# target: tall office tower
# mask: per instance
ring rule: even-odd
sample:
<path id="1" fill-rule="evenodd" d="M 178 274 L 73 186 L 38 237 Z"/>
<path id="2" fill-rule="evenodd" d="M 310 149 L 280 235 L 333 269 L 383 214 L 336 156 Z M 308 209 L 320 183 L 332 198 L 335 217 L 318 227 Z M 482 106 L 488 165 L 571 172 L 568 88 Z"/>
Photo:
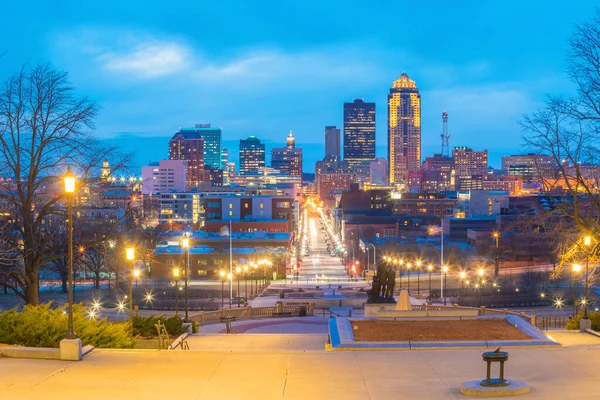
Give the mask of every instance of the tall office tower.
<path id="1" fill-rule="evenodd" d="M 366 103 L 361 99 L 355 99 L 353 103 L 344 103 L 344 159 L 349 165 L 353 166 L 363 161 L 370 161 L 375 159 L 375 132 L 376 126 L 375 103 Z"/>
<path id="2" fill-rule="evenodd" d="M 186 183 L 188 187 L 198 185 L 198 182 L 204 181 L 204 141 L 202 137 L 195 133 L 191 132 L 186 132 L 178 131 L 169 142 L 169 160 L 183 160 L 187 161 L 186 178 Z"/>
<path id="3" fill-rule="evenodd" d="M 420 171 L 421 147 L 421 97 L 415 82 L 408 77 L 404 72 L 393 84 L 388 95 L 388 147 L 389 179 L 390 183 L 398 183 L 407 182 L 409 173 Z"/>
<path id="4" fill-rule="evenodd" d="M 186 179 L 187 161 L 183 160 L 162 160 L 142 167 L 142 195 L 175 192 L 185 192 L 187 188 L 186 185 Z"/>
<path id="5" fill-rule="evenodd" d="M 254 136 L 249 136 L 246 140 L 241 139 L 239 148 L 240 152 L 240 174 L 245 175 L 249 173 L 258 173 L 258 168 L 265 167 L 265 145 L 260 142 L 261 141 Z"/>
<path id="6" fill-rule="evenodd" d="M 302 176 L 302 162 L 303 156 L 301 148 L 295 148 L 295 139 L 291 130 L 286 140 L 287 146 L 284 148 L 273 148 L 271 155 L 271 167 L 278 170 L 287 175 L 298 176 Z"/>
<path id="7" fill-rule="evenodd" d="M 214 128 L 209 124 L 197 124 L 192 128 L 181 128 L 176 134 L 181 134 L 186 137 L 195 138 L 201 137 L 204 141 L 204 164 L 214 169 L 221 169 L 221 159 L 222 155 L 221 148 L 221 139 L 222 133 L 221 128 Z"/>
<path id="8" fill-rule="evenodd" d="M 325 126 L 325 157 L 330 156 L 330 155 L 335 156 L 339 159 L 340 158 L 340 129 L 337 129 L 336 126 Z"/>

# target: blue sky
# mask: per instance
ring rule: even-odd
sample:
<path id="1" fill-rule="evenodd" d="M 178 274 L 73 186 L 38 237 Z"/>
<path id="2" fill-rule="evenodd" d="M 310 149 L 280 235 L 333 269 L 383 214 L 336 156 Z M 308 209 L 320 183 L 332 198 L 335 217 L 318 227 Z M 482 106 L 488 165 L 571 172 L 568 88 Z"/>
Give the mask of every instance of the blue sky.
<path id="1" fill-rule="evenodd" d="M 431 1 L 415 2 L 391 1 L 176 1 L 43 1 L 17 2 L 0 0 L 0 49 L 7 52 L 0 60 L 0 79 L 4 79 L 23 64 L 49 61 L 68 72 L 79 93 L 99 102 L 103 108 L 97 122 L 97 134 L 114 141 L 120 138 L 127 150 L 136 150 L 138 163 L 166 156 L 168 138 L 180 127 L 206 121 L 223 128 L 224 140 L 235 141 L 253 134 L 273 145 L 284 142 L 288 131 L 292 128 L 299 144 L 308 146 L 306 170 L 312 170 L 319 151 L 325 125 L 342 125 L 342 103 L 358 97 L 377 102 L 377 154 L 386 153 L 387 93 L 392 82 L 405 70 L 416 82 L 422 93 L 422 144 L 424 157 L 440 150 L 441 111 L 448 110 L 451 146 L 466 145 L 490 151 L 490 164 L 498 166 L 501 155 L 521 151 L 520 116 L 539 107 L 546 93 L 568 93 L 572 88 L 564 73 L 568 39 L 574 24 L 590 20 L 596 5 L 590 1 Z"/>

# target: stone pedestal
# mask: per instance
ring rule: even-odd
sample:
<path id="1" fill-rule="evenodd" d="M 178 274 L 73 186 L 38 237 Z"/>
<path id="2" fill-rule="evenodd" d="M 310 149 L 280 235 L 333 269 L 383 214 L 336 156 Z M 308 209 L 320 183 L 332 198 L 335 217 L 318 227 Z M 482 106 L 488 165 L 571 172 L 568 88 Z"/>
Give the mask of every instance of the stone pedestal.
<path id="1" fill-rule="evenodd" d="M 378 312 L 381 311 L 391 311 L 395 309 L 396 304 L 394 303 L 366 303 L 364 306 L 364 317 L 376 317 Z"/>
<path id="2" fill-rule="evenodd" d="M 587 329 L 591 329 L 591 320 L 589 319 L 581 319 L 579 322 L 579 328 L 581 332 L 583 332 Z"/>
<path id="3" fill-rule="evenodd" d="M 80 361 L 82 358 L 82 344 L 81 339 L 78 338 L 74 339 L 65 339 L 61 340 L 60 345 L 60 359 L 67 361 Z"/>
<path id="4" fill-rule="evenodd" d="M 485 397 L 492 397 L 515 396 L 526 394 L 530 393 L 530 386 L 523 381 L 515 380 L 510 380 L 508 385 L 500 387 L 480 386 L 480 380 L 473 380 L 475 381 L 463 382 L 460 386 L 460 391 L 464 396 Z"/>
<path id="5" fill-rule="evenodd" d="M 193 332 L 193 326 L 191 322 L 185 323 L 186 322 L 182 323 L 182 327 L 187 330 L 186 331 L 187 333 L 192 334 Z"/>

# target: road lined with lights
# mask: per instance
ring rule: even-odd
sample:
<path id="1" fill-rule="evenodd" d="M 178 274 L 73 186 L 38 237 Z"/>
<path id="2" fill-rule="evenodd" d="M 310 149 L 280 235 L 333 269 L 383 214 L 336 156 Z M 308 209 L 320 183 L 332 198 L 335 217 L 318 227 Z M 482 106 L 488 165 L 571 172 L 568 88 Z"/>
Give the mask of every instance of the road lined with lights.
<path id="1" fill-rule="evenodd" d="M 298 273 L 298 281 L 315 280 L 338 279 L 347 279 L 347 275 L 341 262 L 339 257 L 340 251 L 343 251 L 340 240 L 331 228 L 324 216 L 322 209 L 317 208 L 319 217 L 311 216 L 307 213 L 305 213 L 307 219 L 303 227 L 302 250 L 302 261 Z"/>

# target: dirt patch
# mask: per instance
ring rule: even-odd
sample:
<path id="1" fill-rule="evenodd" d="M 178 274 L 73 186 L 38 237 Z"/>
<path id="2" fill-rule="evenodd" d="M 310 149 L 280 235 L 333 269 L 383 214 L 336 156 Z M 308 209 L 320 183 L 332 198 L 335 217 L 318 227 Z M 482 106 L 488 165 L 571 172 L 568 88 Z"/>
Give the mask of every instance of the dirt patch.
<path id="1" fill-rule="evenodd" d="M 532 338 L 503 319 L 488 319 L 486 320 L 455 320 L 433 321 L 351 321 L 354 335 L 356 341 L 373 341 L 377 342 L 392 341 L 451 341 L 484 340 L 526 340 Z"/>

